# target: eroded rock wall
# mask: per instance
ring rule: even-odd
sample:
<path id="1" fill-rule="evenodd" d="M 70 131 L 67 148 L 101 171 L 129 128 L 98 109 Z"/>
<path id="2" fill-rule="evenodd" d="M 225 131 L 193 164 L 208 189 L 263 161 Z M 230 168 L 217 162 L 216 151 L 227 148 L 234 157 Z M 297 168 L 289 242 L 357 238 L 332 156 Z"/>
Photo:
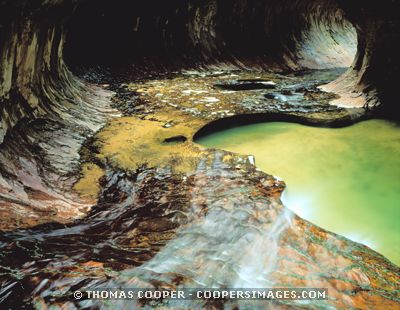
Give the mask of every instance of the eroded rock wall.
<path id="1" fill-rule="evenodd" d="M 62 104 L 59 99 L 64 95 L 74 97 L 73 90 L 73 77 L 64 64 L 62 53 L 65 35 L 62 29 L 63 17 L 71 11 L 71 7 L 60 15 L 61 8 L 54 6 L 46 7 L 45 2 L 41 3 L 36 1 L 36 6 L 28 1 L 4 2 L 1 9 L 1 33 L 0 54 L 1 58 L 0 71 L 0 98 L 2 106 L 1 113 L 0 141 L 2 142 L 8 129 L 16 125 L 20 119 L 26 118 L 30 119 L 51 114 Z M 62 3 L 59 1 L 53 1 L 53 5 Z"/>
<path id="2" fill-rule="evenodd" d="M 83 2 L 69 22 L 69 34 L 66 52 L 70 64 L 89 65 L 103 64 L 110 65 L 131 65 L 152 67 L 158 65 L 162 68 L 172 64 L 177 67 L 206 65 L 223 63 L 244 67 L 261 67 L 266 69 L 287 70 L 306 68 L 322 68 L 338 66 L 349 66 L 352 62 L 357 41 L 355 31 L 343 16 L 343 12 L 334 1 L 278 1 L 274 0 L 262 1 L 255 0 L 235 1 L 214 0 L 208 1 L 148 1 L 141 3 L 118 0 L 111 5 L 108 1 L 97 1 L 95 7 L 91 1 Z"/>
<path id="3" fill-rule="evenodd" d="M 56 105 L 64 106 L 63 97 L 76 98 L 82 85 L 74 78 L 65 66 L 63 58 L 63 47 L 68 33 L 66 54 L 71 67 L 106 65 L 111 66 L 132 64 L 136 67 L 164 69 L 173 64 L 175 68 L 215 64 L 282 70 L 347 66 L 351 64 L 358 38 L 358 53 L 351 70 L 335 90 L 363 92 L 367 95 L 369 108 L 378 106 L 382 100 L 390 108 L 395 92 L 395 82 L 399 68 L 397 56 L 399 52 L 399 4 L 395 1 L 364 1 L 304 0 L 288 1 L 266 0 L 225 1 L 221 0 L 199 1 L 116 1 L 66 0 L 30 1 L 2 1 L 0 27 L 1 36 L 0 95 L 2 106 L 1 112 L 0 142 L 9 128 L 13 127 L 22 117 L 35 118 L 53 113 Z"/>
<path id="4" fill-rule="evenodd" d="M 73 2 L 53 1 L 10 1 L 1 3 L 0 35 L 0 213 L 3 220 L 0 224 L 0 229 L 12 229 L 54 220 L 65 221 L 83 215 L 88 206 L 77 198 L 67 193 L 73 180 L 69 178 L 79 172 L 79 149 L 86 138 L 103 126 L 107 118 L 117 114 L 109 106 L 109 94 L 78 79 L 70 72 L 63 60 L 63 48 L 65 40 L 64 21 L 74 10 Z"/>
<path id="5" fill-rule="evenodd" d="M 108 71 L 140 69 L 135 73 L 147 71 L 155 72 L 194 68 L 246 68 L 284 71 L 350 65 L 357 44 L 357 54 L 349 71 L 338 80 L 327 86 L 328 90 L 338 93 L 342 96 L 341 100 L 358 106 L 377 107 L 391 116 L 395 116 L 396 77 L 399 70 L 398 49 L 399 27 L 399 4 L 395 1 L 290 0 L 249 0 L 169 1 L 153 0 L 147 1 L 35 0 L 1 1 L 0 8 L 0 109 L 1 175 L 1 194 L 5 211 L 9 205 L 9 199 L 31 205 L 34 200 L 26 191 L 26 187 L 42 193 L 50 187 L 60 193 L 66 190 L 59 180 L 77 174 L 80 158 L 78 151 L 85 140 L 105 124 L 106 119 L 118 115 L 110 106 L 110 92 L 99 89 L 77 78 L 67 67 L 72 68 L 84 76 L 94 68 L 100 72 Z"/>
<path id="6" fill-rule="evenodd" d="M 146 144 L 137 145 L 131 138 L 135 134 L 160 138 L 159 131 L 166 133 L 164 142 L 170 138 L 170 112 L 144 120 L 139 117 L 116 121 L 116 129 L 110 126 L 97 136 L 117 138 L 118 153 L 112 147 L 106 157 L 88 153 L 103 146 L 87 143 L 86 156 L 95 161 L 90 167 L 102 160 L 105 170 L 99 185 L 99 201 L 84 201 L 70 189 L 78 177 L 81 160 L 79 152 L 83 143 L 105 124 L 106 120 L 119 115 L 110 105 L 110 92 L 78 79 L 65 64 L 81 73 L 100 65 L 100 72 L 120 68 L 155 72 L 194 68 L 249 68 L 281 71 L 349 65 L 355 42 L 354 26 L 358 37 L 358 53 L 350 71 L 333 85 L 336 92 L 362 92 L 372 106 L 393 107 L 392 98 L 398 69 L 394 43 L 397 37 L 396 3 L 392 1 L 274 0 L 103 1 L 87 0 L 12 0 L 0 2 L 0 124 L 0 230 L 16 230 L 1 234 L 0 268 L 1 272 L 0 298 L 14 307 L 47 306 L 53 305 L 75 307 L 64 296 L 54 295 L 86 286 L 97 288 L 101 285 L 166 285 L 170 287 L 195 283 L 229 286 L 237 285 L 237 274 L 255 264 L 254 274 L 266 274 L 263 285 L 287 283 L 310 287 L 315 286 L 329 287 L 333 295 L 323 306 L 344 308 L 375 307 L 396 307 L 398 303 L 398 267 L 366 247 L 325 231 L 285 211 L 279 198 L 285 184 L 257 170 L 247 157 L 210 150 L 191 173 L 177 172 L 167 167 L 146 167 L 142 161 L 117 169 L 112 160 L 121 155 L 132 161 L 129 151 Z M 240 272 L 223 273 L 214 278 L 201 270 L 222 270 L 231 263 Z M 170 157 L 171 162 L 184 163 L 192 158 Z M 320 118 L 326 107 L 317 105 L 315 112 Z M 153 131 L 135 125 L 152 122 Z M 193 130 L 200 116 L 196 114 L 190 121 Z M 134 271 L 125 278 L 119 272 L 130 268 Z M 173 262 L 177 254 L 186 264 Z M 134 266 L 154 268 L 149 273 Z M 125 121 L 129 124 L 125 133 L 120 125 Z M 151 107 L 154 114 L 161 108 L 155 104 Z M 328 112 L 323 122 L 333 121 Z M 159 166 L 160 155 L 153 165 Z M 248 255 L 236 255 L 244 250 Z M 383 81 L 378 74 L 386 74 Z M 225 253 L 225 244 L 231 252 Z M 18 229 L 37 226 L 28 230 Z M 298 306 L 294 303 L 283 307 Z M 341 110 L 346 118 L 350 115 Z"/>
<path id="7" fill-rule="evenodd" d="M 355 0 L 351 1 L 339 0 L 339 4 L 344 10 L 348 19 L 354 25 L 357 30 L 358 38 L 358 50 L 356 58 L 349 74 L 357 75 L 353 81 L 356 88 L 361 91 L 367 94 L 367 108 L 371 108 L 377 107 L 387 115 L 398 119 L 396 93 L 398 77 L 400 70 L 400 2 L 387 0 L 383 1 L 367 1 Z"/>

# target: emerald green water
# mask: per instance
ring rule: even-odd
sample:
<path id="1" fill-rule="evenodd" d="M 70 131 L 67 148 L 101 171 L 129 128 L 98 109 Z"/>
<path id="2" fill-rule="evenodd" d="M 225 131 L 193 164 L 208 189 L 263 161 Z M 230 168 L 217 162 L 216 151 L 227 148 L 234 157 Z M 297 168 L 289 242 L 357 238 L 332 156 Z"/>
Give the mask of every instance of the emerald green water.
<path id="1" fill-rule="evenodd" d="M 244 154 L 251 154 L 256 156 L 256 166 L 268 173 L 279 177 L 285 181 L 287 186 L 283 196 L 283 202 L 298 215 L 326 229 L 368 246 L 383 254 L 396 264 L 400 264 L 400 126 L 390 122 L 381 120 L 369 120 L 345 128 L 335 129 L 310 127 L 297 124 L 280 122 L 258 124 L 243 126 L 211 134 L 196 141 L 203 146 L 222 149 Z"/>

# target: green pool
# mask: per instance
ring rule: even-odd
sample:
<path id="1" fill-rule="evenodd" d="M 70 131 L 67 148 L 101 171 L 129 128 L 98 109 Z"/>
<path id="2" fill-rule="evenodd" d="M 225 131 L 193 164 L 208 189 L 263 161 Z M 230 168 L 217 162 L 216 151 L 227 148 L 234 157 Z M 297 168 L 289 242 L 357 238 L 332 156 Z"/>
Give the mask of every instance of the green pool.
<path id="1" fill-rule="evenodd" d="M 382 120 L 369 120 L 344 128 L 337 129 L 317 128 L 292 123 L 276 122 L 243 126 L 211 134 L 196 141 L 203 146 L 223 149 L 239 153 L 256 155 L 256 166 L 264 171 L 279 177 L 288 183 L 283 198 L 284 204 L 302 217 L 324 228 L 371 247 L 386 256 L 396 264 L 400 264 L 400 125 Z"/>

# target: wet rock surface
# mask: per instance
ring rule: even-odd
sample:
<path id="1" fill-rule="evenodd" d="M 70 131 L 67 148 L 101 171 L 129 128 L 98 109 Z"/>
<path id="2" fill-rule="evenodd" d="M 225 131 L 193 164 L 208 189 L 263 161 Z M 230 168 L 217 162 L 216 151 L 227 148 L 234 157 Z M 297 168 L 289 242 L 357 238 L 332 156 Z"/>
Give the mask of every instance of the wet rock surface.
<path id="1" fill-rule="evenodd" d="M 72 300 L 70 293 L 77 289 L 126 285 L 155 287 L 256 285 L 275 286 L 291 285 L 328 287 L 333 295 L 324 303 L 299 304 L 292 302 L 273 305 L 283 308 L 398 308 L 399 269 L 378 254 L 363 246 L 327 232 L 290 214 L 278 200 L 284 184 L 249 165 L 246 157 L 219 151 L 202 149 L 191 140 L 196 133 L 222 125 L 268 119 L 288 120 L 324 126 L 346 125 L 364 117 L 363 106 L 373 109 L 379 107 L 395 116 L 398 68 L 398 3 L 394 1 L 305 1 L 118 1 L 8 0 L 0 2 L 0 228 L 0 304 L 6 308 L 108 308 L 106 304 Z M 350 65 L 357 46 L 358 51 L 352 67 L 339 79 L 323 88 L 342 97 L 320 91 L 317 86 L 338 77 L 337 72 L 315 71 L 292 74 L 292 70 L 319 69 Z M 83 82 L 67 68 L 64 57 L 70 66 L 93 83 Z M 277 83 L 273 89 L 260 89 L 260 81 Z M 242 90 L 217 89 L 218 85 L 239 85 Z M 330 104 L 332 99 L 338 103 L 359 109 L 343 108 Z M 187 137 L 169 143 L 163 141 L 174 137 Z M 179 305 L 190 309 L 204 304 Z M 258 304 L 262 309 L 271 304 Z M 208 307 L 222 308 L 220 304 Z"/>
<path id="2" fill-rule="evenodd" d="M 215 87 L 215 83 L 238 75 L 240 79 L 250 79 L 256 72 L 227 72 L 207 72 L 157 79 L 124 83 L 113 99 L 122 104 L 124 100 L 142 103 L 149 113 L 130 111 L 128 116 L 112 120 L 92 138 L 87 140 L 80 153 L 83 164 L 81 180 L 75 184 L 75 190 L 84 197 L 88 194 L 85 184 L 98 184 L 88 196 L 99 200 L 85 218 L 68 224 L 47 224 L 26 230 L 17 230 L 0 234 L 0 294 L 4 304 L 19 308 L 30 305 L 43 306 L 108 308 L 108 304 L 93 300 L 75 300 L 72 294 L 77 290 L 124 287 L 146 287 L 150 288 L 237 287 L 323 287 L 329 289 L 329 300 L 310 302 L 310 308 L 332 307 L 345 308 L 379 304 L 389 308 L 398 306 L 399 268 L 371 249 L 328 232 L 301 219 L 282 205 L 280 196 L 285 187 L 284 182 L 254 168 L 254 158 L 217 150 L 204 150 L 193 142 L 193 135 L 223 119 L 228 108 L 233 117 L 282 117 L 308 123 L 330 126 L 336 122 L 349 123 L 366 116 L 362 110 L 338 108 L 328 103 L 336 96 L 317 90 L 316 85 L 326 80 L 313 80 L 313 76 L 302 75 L 285 77 L 264 73 L 275 80 L 276 88 L 227 92 Z M 226 307 L 267 307 L 269 302 L 249 303 L 226 301 Z M 205 306 L 207 302 L 189 301 L 182 304 L 168 303 L 164 306 L 189 308 Z M 278 307 L 302 307 L 296 300 L 274 303 Z M 133 306 L 136 302 L 114 301 L 113 306 L 124 307 Z M 279 96 L 294 97 L 283 102 Z M 210 307 L 223 307 L 211 302 Z"/>
<path id="3" fill-rule="evenodd" d="M 105 123 L 108 118 L 119 116 L 120 114 L 117 110 L 111 108 L 109 94 L 97 88 L 95 92 L 88 93 L 86 99 L 90 102 L 96 102 L 96 107 L 89 104 L 71 104 L 70 108 L 59 111 L 64 119 L 49 116 L 45 118 L 36 119 L 17 125 L 16 130 L 4 137 L 4 141 L 0 146 L 0 230 L 8 230 L 31 226 L 54 221 L 65 223 L 85 215 L 95 201 L 82 199 L 75 193 L 70 192 L 72 187 L 79 177 L 79 173 L 81 162 L 79 152 L 83 143 L 89 137 Z"/>
<path id="4" fill-rule="evenodd" d="M 246 159 L 230 153 L 211 152 L 201 159 L 195 173 L 175 174 L 167 169 L 142 169 L 132 174 L 121 171 L 107 172 L 102 181 L 102 193 L 98 205 L 85 219 L 66 226 L 52 224 L 25 231 L 12 232 L 0 235 L 0 267 L 2 271 L 0 295 L 12 307 L 19 308 L 32 303 L 37 306 L 54 305 L 61 307 L 108 307 L 106 302 L 87 300 L 76 301 L 71 294 L 76 290 L 124 287 L 173 288 L 211 287 L 216 285 L 226 287 L 283 287 L 288 284 L 299 287 L 323 287 L 329 289 L 329 300 L 310 303 L 311 308 L 327 307 L 344 308 L 379 304 L 388 309 L 396 306 L 399 269 L 384 258 L 366 247 L 325 231 L 299 218 L 283 207 L 279 199 L 284 183 L 254 168 Z M 276 307 L 303 306 L 295 301 L 276 302 Z M 115 301 L 114 307 L 134 306 L 134 301 Z M 174 306 L 192 307 L 204 305 L 194 301 Z M 249 304 L 256 307 L 268 307 L 269 301 Z M 229 300 L 227 306 L 241 306 Z"/>
<path id="5" fill-rule="evenodd" d="M 188 71 L 181 74 L 174 74 L 167 77 L 129 83 L 123 83 L 122 90 L 118 85 L 111 88 L 117 91 L 117 98 L 120 98 L 119 91 L 126 96 L 130 92 L 130 98 L 138 97 L 138 104 L 142 109 L 128 114 L 150 118 L 152 114 L 162 113 L 162 111 L 179 111 L 203 119 L 212 120 L 239 114 L 270 113 L 291 113 L 306 116 L 313 114 L 313 118 L 317 118 L 317 113 L 321 113 L 321 117 L 325 116 L 333 121 L 342 117 L 353 115 L 348 119 L 360 117 L 365 111 L 361 108 L 341 108 L 329 103 L 335 99 L 340 101 L 339 97 L 334 94 L 321 91 L 318 86 L 329 82 L 342 74 L 346 69 L 329 69 L 283 75 L 264 71 L 229 70 L 209 71 Z M 246 89 L 234 90 L 227 90 L 232 85 L 243 87 Z M 259 87 L 260 83 L 264 83 L 263 87 Z M 120 106 L 123 106 L 123 99 Z M 232 83 L 232 78 L 236 79 Z M 250 84 L 250 89 L 246 88 Z"/>

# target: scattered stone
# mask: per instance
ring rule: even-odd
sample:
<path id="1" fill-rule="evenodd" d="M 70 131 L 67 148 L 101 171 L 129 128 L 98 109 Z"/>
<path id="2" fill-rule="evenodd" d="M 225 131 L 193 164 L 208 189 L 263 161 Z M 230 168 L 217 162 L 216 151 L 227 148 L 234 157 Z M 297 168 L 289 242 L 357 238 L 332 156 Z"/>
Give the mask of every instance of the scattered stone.
<path id="1" fill-rule="evenodd" d="M 214 97 L 205 97 L 200 101 L 205 102 L 213 103 L 221 101 L 220 100 Z"/>
<path id="2" fill-rule="evenodd" d="M 174 122 L 172 121 L 166 123 L 162 126 L 165 128 L 170 128 L 174 126 Z"/>
<path id="3" fill-rule="evenodd" d="M 251 155 L 249 155 L 248 158 L 250 164 L 255 165 L 255 156 Z"/>

